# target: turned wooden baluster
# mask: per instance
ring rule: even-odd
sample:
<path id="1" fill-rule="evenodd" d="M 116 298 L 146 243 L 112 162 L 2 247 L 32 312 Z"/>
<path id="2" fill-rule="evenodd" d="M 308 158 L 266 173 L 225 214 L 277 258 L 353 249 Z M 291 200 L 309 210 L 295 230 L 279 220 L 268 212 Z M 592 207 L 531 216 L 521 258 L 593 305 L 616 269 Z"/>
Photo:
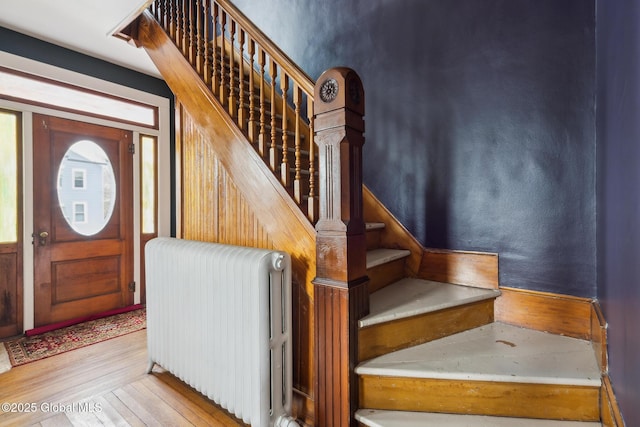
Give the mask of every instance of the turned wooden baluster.
<path id="1" fill-rule="evenodd" d="M 182 52 L 184 54 L 182 50 L 183 35 L 182 28 L 182 16 L 181 11 L 182 9 L 181 2 L 175 0 L 175 17 L 176 23 L 175 21 L 176 31 L 176 45 Z"/>
<path id="2" fill-rule="evenodd" d="M 230 24 L 229 35 L 229 60 L 228 64 L 229 68 L 229 88 L 228 107 L 228 111 L 231 117 L 236 118 L 237 116 L 236 93 L 234 85 L 235 85 L 235 50 L 236 28 L 236 22 L 229 17 Z"/>
<path id="3" fill-rule="evenodd" d="M 195 42 L 195 38 L 194 37 L 195 31 L 193 27 L 193 21 L 191 20 L 193 11 L 192 2 L 185 1 L 183 4 L 184 33 L 185 47 L 184 45 L 185 53 L 185 57 L 193 67 L 195 63 L 193 52 L 193 46 Z"/>
<path id="4" fill-rule="evenodd" d="M 309 125 L 309 145 L 308 143 L 309 151 L 309 181 L 308 183 L 309 187 L 307 209 L 307 215 L 311 222 L 315 223 L 318 217 L 318 199 L 316 195 L 316 182 L 315 175 L 316 171 L 315 162 L 315 149 L 316 147 L 314 135 L 314 102 L 311 96 L 307 95 L 307 118 Z"/>
<path id="5" fill-rule="evenodd" d="M 197 27 L 196 13 L 198 4 L 198 0 L 190 2 L 185 2 L 185 15 L 188 22 L 186 27 L 188 31 L 187 40 L 188 45 L 187 47 L 188 55 L 186 56 L 196 71 L 200 72 L 197 63 L 197 49 L 198 43 L 197 38 L 200 34 Z"/>
<path id="6" fill-rule="evenodd" d="M 211 62 L 209 52 L 209 47 L 211 38 L 210 29 L 210 21 L 211 7 L 210 0 L 204 0 L 204 8 L 202 17 L 203 33 L 203 44 L 202 48 L 203 62 L 203 71 L 204 79 L 205 83 L 209 86 L 211 85 L 211 79 L 212 75 Z"/>
<path id="7" fill-rule="evenodd" d="M 159 1 L 156 1 L 152 3 L 151 4 L 149 7 L 150 10 L 157 22 L 161 23 L 159 12 Z"/>
<path id="8" fill-rule="evenodd" d="M 258 58 L 260 71 L 260 117 L 259 148 L 259 153 L 264 158 L 266 154 L 267 150 L 266 116 L 266 109 L 265 102 L 266 104 L 265 83 L 265 75 L 266 55 L 263 49 L 259 46 Z"/>
<path id="9" fill-rule="evenodd" d="M 270 167 L 275 172 L 280 163 L 279 159 L 279 155 L 277 147 L 277 124 L 276 95 L 276 80 L 278 72 L 278 67 L 273 58 L 269 58 L 269 73 L 271 85 L 271 94 L 270 99 L 271 115 L 270 119 L 271 131 L 271 143 L 269 153 Z"/>
<path id="10" fill-rule="evenodd" d="M 219 21 L 220 25 L 219 29 L 220 33 L 220 53 L 219 70 L 220 74 L 219 85 L 219 96 L 220 102 L 224 105 L 227 101 L 228 95 L 226 85 L 226 81 L 227 81 L 225 68 L 226 42 L 225 31 L 227 18 L 226 14 L 220 6 L 219 11 Z"/>
<path id="11" fill-rule="evenodd" d="M 180 2 L 180 8 L 179 12 L 180 16 L 180 34 L 181 38 L 180 47 L 181 45 L 183 55 L 188 59 L 189 39 L 188 17 L 187 2 Z"/>
<path id="12" fill-rule="evenodd" d="M 219 7 L 215 1 L 211 10 L 212 30 L 212 54 L 211 58 L 212 66 L 212 76 L 211 87 L 212 91 L 215 95 L 219 95 L 220 79 L 220 75 L 218 57 L 218 36 L 219 28 L 218 13 Z"/>
<path id="13" fill-rule="evenodd" d="M 255 43 L 253 39 L 249 38 L 248 46 L 249 60 L 249 107 L 248 130 L 249 139 L 251 143 L 255 143 L 257 138 L 256 133 L 255 106 L 255 90 L 254 86 L 255 62 L 254 58 L 255 52 Z"/>
<path id="14" fill-rule="evenodd" d="M 176 35 L 176 20 L 177 22 L 174 0 L 167 0 L 167 18 L 168 16 L 167 28 L 170 38 L 175 41 L 177 40 Z"/>
<path id="15" fill-rule="evenodd" d="M 238 69 L 239 67 L 238 76 L 239 91 L 238 102 L 238 119 L 237 121 L 241 129 L 246 130 L 247 128 L 247 121 L 245 103 L 245 64 L 244 57 L 245 35 L 245 31 L 240 27 L 239 36 L 239 40 Z"/>
<path id="16" fill-rule="evenodd" d="M 203 0 L 196 0 L 195 7 L 196 36 L 196 43 L 195 47 L 196 57 L 196 70 L 205 82 L 206 80 L 204 69 L 204 55 L 203 57 L 204 44 L 203 40 L 205 36 L 204 33 L 203 19 L 204 7 Z"/>
<path id="17" fill-rule="evenodd" d="M 170 31 L 171 25 L 171 20 L 172 8 L 170 0 L 165 0 L 163 1 L 164 9 L 163 7 L 164 15 L 164 26 L 165 30 Z"/>
<path id="18" fill-rule="evenodd" d="M 294 81 L 293 89 L 294 117 L 295 128 L 294 133 L 294 156 L 295 166 L 293 188 L 294 199 L 298 205 L 302 205 L 302 195 L 301 168 L 302 164 L 301 155 L 301 137 L 300 122 L 301 118 L 300 115 L 302 92 L 299 86 Z"/>
<path id="19" fill-rule="evenodd" d="M 282 97 L 282 159 L 280 169 L 281 167 L 281 182 L 286 189 L 291 185 L 288 154 L 288 124 L 287 113 L 288 105 L 287 101 L 289 78 L 286 73 L 282 72 L 280 78 Z"/>
<path id="20" fill-rule="evenodd" d="M 165 31 L 169 32 L 170 25 L 169 24 L 169 13 L 170 15 L 168 0 L 160 0 L 160 10 L 161 20 L 160 22 Z"/>
<path id="21" fill-rule="evenodd" d="M 314 290 L 316 352 L 316 424 L 322 426 L 346 427 L 356 425 L 354 414 L 358 404 L 358 382 L 353 370 L 357 362 L 358 320 L 369 312 L 368 278 L 366 271 L 366 246 L 364 221 L 362 213 L 362 147 L 364 143 L 364 97 L 360 80 L 355 71 L 345 68 L 334 68 L 323 73 L 316 84 L 315 95 L 315 131 L 319 154 L 320 176 L 326 177 L 320 181 L 320 217 L 316 227 L 316 277 L 313 281 Z"/>
<path id="22" fill-rule="evenodd" d="M 175 31 L 175 43 L 179 50 L 181 50 L 181 37 L 180 32 L 181 24 L 180 9 L 180 5 L 178 4 L 178 0 L 172 0 L 173 8 L 174 23 Z"/>

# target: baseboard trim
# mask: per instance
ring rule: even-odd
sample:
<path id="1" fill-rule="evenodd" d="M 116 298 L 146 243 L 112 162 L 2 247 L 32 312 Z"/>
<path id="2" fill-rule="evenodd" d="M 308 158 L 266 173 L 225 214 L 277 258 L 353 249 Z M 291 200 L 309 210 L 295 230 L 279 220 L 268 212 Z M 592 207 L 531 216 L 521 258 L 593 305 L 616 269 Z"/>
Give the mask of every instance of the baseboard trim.
<path id="1" fill-rule="evenodd" d="M 114 315 L 124 313 L 142 308 L 145 306 L 141 304 L 135 304 L 91 315 L 76 318 L 51 324 L 30 329 L 24 332 L 24 335 L 28 337 L 59 329 L 88 321 L 95 320 Z"/>
<path id="2" fill-rule="evenodd" d="M 588 340 L 592 340 L 592 324 L 593 300 L 579 297 L 505 287 L 501 287 L 501 296 L 496 299 L 495 310 L 495 320 L 501 322 L 536 330 Z"/>
<path id="3" fill-rule="evenodd" d="M 423 279 L 487 289 L 499 289 L 498 264 L 498 255 L 491 253 L 430 249 L 424 249 L 418 273 L 418 277 Z"/>
<path id="4" fill-rule="evenodd" d="M 609 376 L 605 374 L 602 378 L 601 397 L 600 401 L 601 403 L 601 420 L 604 427 L 626 427 L 623 419 L 616 399 L 613 390 Z"/>

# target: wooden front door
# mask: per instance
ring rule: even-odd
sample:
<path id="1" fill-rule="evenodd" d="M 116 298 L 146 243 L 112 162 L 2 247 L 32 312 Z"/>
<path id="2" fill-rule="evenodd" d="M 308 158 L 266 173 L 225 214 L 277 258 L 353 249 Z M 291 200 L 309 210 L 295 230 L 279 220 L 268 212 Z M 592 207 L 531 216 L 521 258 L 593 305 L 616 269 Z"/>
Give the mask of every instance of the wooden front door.
<path id="1" fill-rule="evenodd" d="M 42 115 L 33 114 L 34 150 L 34 233 L 35 271 L 34 275 L 35 327 L 90 315 L 132 304 L 134 295 L 127 287 L 133 280 L 133 246 L 132 155 L 129 150 L 133 135 L 128 131 Z"/>

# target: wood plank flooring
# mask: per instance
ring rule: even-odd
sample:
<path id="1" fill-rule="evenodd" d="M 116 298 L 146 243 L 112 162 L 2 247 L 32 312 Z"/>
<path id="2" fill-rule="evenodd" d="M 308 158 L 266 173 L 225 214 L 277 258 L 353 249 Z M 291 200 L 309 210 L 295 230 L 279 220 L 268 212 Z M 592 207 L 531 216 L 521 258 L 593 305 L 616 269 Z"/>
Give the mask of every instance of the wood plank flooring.
<path id="1" fill-rule="evenodd" d="M 146 329 L 114 339 L 14 368 L 0 376 L 0 425 L 51 426 L 244 426 L 240 422 L 202 395 L 159 367 L 155 367 L 152 376 L 145 373 L 147 365 Z"/>

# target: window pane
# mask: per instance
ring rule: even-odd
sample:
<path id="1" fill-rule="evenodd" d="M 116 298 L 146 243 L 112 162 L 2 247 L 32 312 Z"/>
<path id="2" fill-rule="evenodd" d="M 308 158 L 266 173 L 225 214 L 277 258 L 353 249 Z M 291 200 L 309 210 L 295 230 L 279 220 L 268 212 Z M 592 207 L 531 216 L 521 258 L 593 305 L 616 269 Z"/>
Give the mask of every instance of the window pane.
<path id="1" fill-rule="evenodd" d="M 16 115 L 9 113 L 0 111 L 0 220 L 0 242 L 7 243 L 17 241 L 18 219 L 18 207 L 17 205 L 18 197 L 18 119 Z"/>
<path id="2" fill-rule="evenodd" d="M 74 170 L 73 173 L 73 188 L 76 189 L 84 189 L 85 187 L 85 171 L 83 170 Z"/>
<path id="3" fill-rule="evenodd" d="M 78 233 L 87 236 L 95 235 L 107 225 L 114 211 L 116 184 L 114 170 L 107 154 L 97 143 L 89 140 L 81 140 L 70 146 L 63 157 L 58 169 L 58 184 L 57 193 L 60 208 L 65 219 L 72 229 Z M 72 211 L 68 212 L 70 206 Z"/>
<path id="4" fill-rule="evenodd" d="M 73 208 L 74 206 L 74 222 L 77 223 L 84 223 L 86 222 L 85 213 L 85 204 L 83 203 L 74 203 Z"/>
<path id="5" fill-rule="evenodd" d="M 16 99 L 26 99 L 47 105 L 53 105 L 68 111 L 88 113 L 100 117 L 108 117 L 128 123 L 134 123 L 149 127 L 157 128 L 157 107 L 131 101 L 113 96 L 106 95 L 80 88 L 26 75 L 21 75 L 16 72 L 0 69 L 0 93 L 8 97 Z"/>
<path id="6" fill-rule="evenodd" d="M 156 232 L 156 141 L 156 137 L 146 136 L 142 136 L 141 141 L 141 174 L 142 196 L 142 234 L 152 234 Z"/>

